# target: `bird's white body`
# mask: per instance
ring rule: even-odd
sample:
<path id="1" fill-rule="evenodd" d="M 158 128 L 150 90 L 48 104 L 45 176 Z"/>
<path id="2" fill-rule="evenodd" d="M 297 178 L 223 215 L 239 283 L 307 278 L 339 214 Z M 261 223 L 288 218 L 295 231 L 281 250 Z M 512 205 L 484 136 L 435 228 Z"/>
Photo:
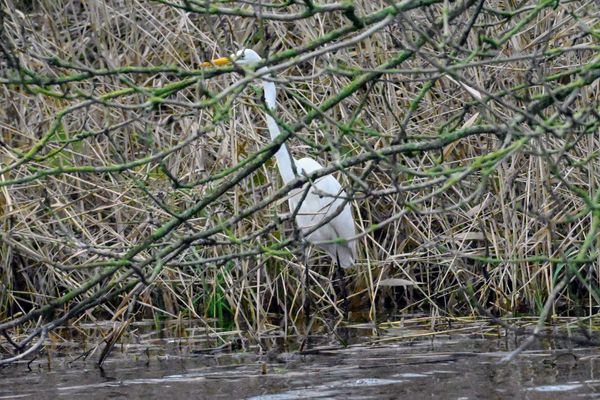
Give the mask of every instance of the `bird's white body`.
<path id="1" fill-rule="evenodd" d="M 346 194 L 335 177 L 331 175 L 327 175 L 318 179 L 312 184 L 308 183 L 301 189 L 294 190 L 289 200 L 290 211 L 295 211 L 308 185 L 310 185 L 308 192 L 299 208 L 296 218 L 297 227 L 305 234 L 319 225 L 319 228 L 306 235 L 306 239 L 329 254 L 334 261 L 339 262 L 341 267 L 346 268 L 353 266 L 356 256 L 356 243 L 353 239 L 356 234 L 350 204 L 344 201 Z M 298 174 L 308 174 L 322 168 L 318 162 L 310 158 L 304 158 L 295 161 Z M 336 215 L 328 222 L 323 223 L 324 219 L 329 219 L 332 215 Z M 333 240 L 341 240 L 336 243 L 325 243 Z"/>
<path id="2" fill-rule="evenodd" d="M 343 268 L 352 267 L 356 258 L 355 226 L 350 204 L 345 200 L 346 194 L 337 179 L 332 175 L 326 175 L 313 182 L 306 183 L 303 188 L 294 190 L 290 193 L 289 204 L 291 212 L 296 212 L 296 222 L 299 229 L 305 234 L 308 242 L 324 250 Z M 284 142 L 275 155 L 280 173 L 284 183 L 288 183 L 298 176 L 304 176 L 323 168 L 318 162 L 310 158 L 293 159 Z M 262 60 L 254 50 L 246 49 L 231 57 L 237 64 L 259 64 Z M 266 106 L 274 112 L 277 106 L 275 83 L 263 79 L 263 86 Z M 278 125 L 270 114 L 265 116 L 271 139 L 277 138 L 281 133 Z M 258 72 L 268 72 L 267 67 L 262 67 Z M 303 198 L 308 186 L 308 194 Z M 326 222 L 332 215 L 336 216 Z"/>

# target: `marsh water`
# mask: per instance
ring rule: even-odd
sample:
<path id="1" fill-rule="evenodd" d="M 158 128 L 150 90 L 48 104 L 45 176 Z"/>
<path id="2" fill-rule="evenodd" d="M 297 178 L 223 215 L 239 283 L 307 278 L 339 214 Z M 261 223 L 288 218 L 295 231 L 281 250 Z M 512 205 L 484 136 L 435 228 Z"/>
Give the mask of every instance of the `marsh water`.
<path id="1" fill-rule="evenodd" d="M 316 335 L 310 338 L 301 351 L 293 348 L 298 341 L 265 335 L 252 345 L 239 338 L 239 332 L 187 331 L 187 337 L 164 337 L 165 332 L 140 334 L 129 342 L 127 338 L 115 347 L 101 368 L 97 366 L 98 352 L 90 344 L 58 342 L 48 346 L 48 354 L 0 369 L 0 399 L 170 399 L 363 399 L 584 399 L 600 397 L 600 352 L 594 347 L 574 343 L 563 335 L 535 341 L 532 346 L 509 363 L 502 360 L 525 339 L 504 334 L 495 327 L 476 326 L 437 331 L 420 326 L 403 323 L 380 329 L 367 325 L 342 328 L 333 333 Z"/>

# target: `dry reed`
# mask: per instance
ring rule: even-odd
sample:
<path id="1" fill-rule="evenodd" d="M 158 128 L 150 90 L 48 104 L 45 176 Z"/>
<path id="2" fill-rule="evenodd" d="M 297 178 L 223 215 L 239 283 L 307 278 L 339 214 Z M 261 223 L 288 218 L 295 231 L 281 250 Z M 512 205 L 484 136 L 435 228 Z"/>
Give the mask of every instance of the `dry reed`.
<path id="1" fill-rule="evenodd" d="M 372 320 L 383 307 L 395 306 L 399 312 L 427 311 L 433 315 L 595 315 L 600 298 L 596 239 L 600 220 L 598 106 L 600 64 L 599 15 L 594 1 L 406 1 L 395 4 L 381 0 L 318 4 L 311 2 L 266 3 L 240 2 L 171 1 L 0 1 L 1 162 L 0 329 L 11 334 L 30 328 L 20 346 L 68 321 L 116 320 L 149 317 L 230 320 L 237 328 L 257 335 L 268 330 L 294 334 L 302 313 L 302 261 L 300 244 L 284 200 L 291 187 L 281 188 L 262 114 L 264 110 L 257 81 L 230 68 L 200 70 L 200 62 L 247 46 L 258 50 L 276 72 L 280 110 L 278 117 L 295 157 L 309 156 L 334 169 L 350 195 L 359 232 L 359 262 L 348 276 L 353 309 L 369 309 Z M 337 313 L 331 260 L 315 250 L 309 258 L 312 297 L 319 317 Z"/>

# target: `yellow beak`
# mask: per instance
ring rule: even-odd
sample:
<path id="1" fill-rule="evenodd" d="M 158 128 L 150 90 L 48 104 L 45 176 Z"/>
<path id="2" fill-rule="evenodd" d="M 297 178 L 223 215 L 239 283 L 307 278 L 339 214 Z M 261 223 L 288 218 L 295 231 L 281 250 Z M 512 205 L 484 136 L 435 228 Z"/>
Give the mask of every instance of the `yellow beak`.
<path id="1" fill-rule="evenodd" d="M 220 58 L 214 59 L 210 61 L 204 62 L 199 65 L 202 67 L 221 66 L 226 65 L 232 63 L 232 60 L 228 57 L 222 57 Z"/>

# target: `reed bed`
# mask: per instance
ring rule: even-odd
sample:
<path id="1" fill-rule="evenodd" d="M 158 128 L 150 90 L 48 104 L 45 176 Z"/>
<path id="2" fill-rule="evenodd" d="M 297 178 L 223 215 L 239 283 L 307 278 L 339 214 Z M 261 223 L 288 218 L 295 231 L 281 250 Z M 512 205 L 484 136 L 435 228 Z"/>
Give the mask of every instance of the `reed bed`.
<path id="1" fill-rule="evenodd" d="M 276 330 L 287 336 L 302 330 L 303 270 L 310 265 L 310 294 L 317 319 L 340 315 L 340 302 L 333 287 L 334 266 L 327 256 L 315 250 L 304 260 L 304 249 L 285 200 L 289 191 L 320 175 L 304 177 L 284 188 L 279 179 L 263 117 L 265 111 L 258 79 L 236 67 L 200 68 L 202 62 L 247 47 L 257 50 L 275 72 L 280 107 L 276 117 L 296 158 L 310 156 L 334 171 L 350 196 L 358 230 L 359 262 L 347 273 L 351 310 L 368 310 L 368 319 L 376 321 L 392 309 L 398 313 L 423 312 L 433 316 L 511 317 L 522 315 L 592 317 L 600 304 L 597 243 L 600 196 L 599 134 L 600 16 L 595 1 L 370 1 L 340 2 L 152 1 L 0 0 L 1 167 L 0 329 L 21 350 L 60 325 L 148 318 L 214 320 L 255 336 Z"/>

